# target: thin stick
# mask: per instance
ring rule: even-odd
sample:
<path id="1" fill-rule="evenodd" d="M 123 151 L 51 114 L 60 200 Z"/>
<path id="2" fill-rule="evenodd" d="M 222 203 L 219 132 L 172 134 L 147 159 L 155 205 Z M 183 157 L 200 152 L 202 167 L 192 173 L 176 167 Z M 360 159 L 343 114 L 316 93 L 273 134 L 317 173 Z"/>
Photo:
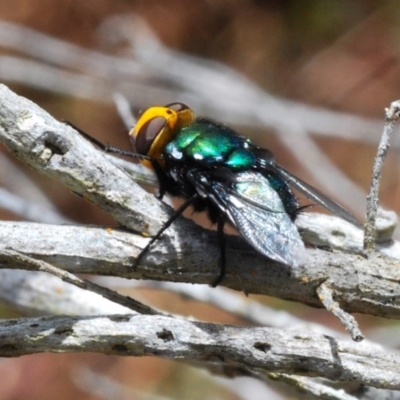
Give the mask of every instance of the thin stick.
<path id="1" fill-rule="evenodd" d="M 10 264 L 17 264 L 18 268 L 28 270 L 45 272 L 58 277 L 64 281 L 80 288 L 94 292 L 109 300 L 142 314 L 151 315 L 166 315 L 149 307 L 129 297 L 120 294 L 110 289 L 106 288 L 84 279 L 80 278 L 73 274 L 62 270 L 48 263 L 22 254 L 18 252 L 6 250 L 2 252 L 0 258 L 3 268 L 10 268 Z"/>
<path id="2" fill-rule="evenodd" d="M 332 290 L 330 288 L 327 283 L 322 283 L 317 289 L 317 294 L 322 303 L 326 309 L 338 318 L 345 328 L 350 334 L 353 340 L 357 342 L 364 340 L 364 336 L 360 330 L 357 322 L 353 316 L 343 310 L 340 306 L 338 302 L 334 301 Z"/>
<path id="3" fill-rule="evenodd" d="M 388 149 L 390 145 L 389 140 L 394 128 L 396 122 L 400 116 L 400 100 L 391 103 L 390 108 L 385 109 L 386 116 L 385 117 L 385 124 L 384 128 L 376 156 L 374 162 L 370 191 L 367 197 L 367 221 L 365 225 L 364 242 L 364 250 L 371 251 L 375 249 L 376 223 L 376 219 L 378 207 L 379 195 L 379 190 L 382 168 Z"/>

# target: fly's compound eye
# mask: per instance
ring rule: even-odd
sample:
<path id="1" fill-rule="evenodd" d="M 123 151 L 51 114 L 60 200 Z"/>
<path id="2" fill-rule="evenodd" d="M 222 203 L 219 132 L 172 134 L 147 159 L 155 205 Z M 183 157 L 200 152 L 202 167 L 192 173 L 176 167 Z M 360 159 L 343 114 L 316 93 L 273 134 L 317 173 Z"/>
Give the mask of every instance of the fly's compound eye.
<path id="1" fill-rule="evenodd" d="M 186 105 L 182 103 L 177 102 L 175 103 L 171 103 L 165 106 L 165 108 L 168 108 L 173 110 L 179 113 L 180 112 L 188 109 L 190 108 Z"/>
<path id="2" fill-rule="evenodd" d="M 173 103 L 168 106 L 162 107 L 158 106 L 152 107 L 146 110 L 139 119 L 136 125 L 129 133 L 131 141 L 138 154 L 149 156 L 151 158 L 158 159 L 161 157 L 165 147 L 183 127 L 190 125 L 194 121 L 195 117 L 193 111 L 188 107 L 181 103 Z"/>
<path id="3" fill-rule="evenodd" d="M 137 133 L 135 140 L 135 144 L 136 150 L 139 154 L 148 155 L 151 147 L 156 138 L 166 126 L 167 122 L 166 118 L 162 117 L 156 117 L 149 120 L 142 125 Z"/>

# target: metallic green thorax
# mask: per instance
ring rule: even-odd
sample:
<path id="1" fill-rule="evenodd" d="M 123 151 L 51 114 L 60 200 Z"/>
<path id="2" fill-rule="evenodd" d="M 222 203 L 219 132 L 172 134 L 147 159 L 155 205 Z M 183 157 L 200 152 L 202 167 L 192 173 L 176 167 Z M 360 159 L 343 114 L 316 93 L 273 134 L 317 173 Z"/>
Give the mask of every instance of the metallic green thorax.
<path id="1" fill-rule="evenodd" d="M 208 170 L 217 171 L 217 167 L 224 167 L 235 174 L 245 171 L 258 171 L 258 159 L 255 151 L 257 147 L 253 145 L 249 139 L 240 135 L 226 126 L 204 118 L 199 118 L 192 124 L 180 129 L 172 141 L 165 146 L 163 153 L 167 167 L 168 173 L 174 172 L 174 178 L 179 175 L 181 177 L 186 175 L 181 171 L 196 170 L 206 171 Z M 259 193 L 252 193 L 251 197 L 253 201 L 257 203 L 265 209 L 281 212 L 285 210 L 293 220 L 299 205 L 296 198 L 285 181 L 271 171 L 264 171 L 263 175 L 258 172 L 258 185 L 253 181 L 255 176 L 251 176 L 250 188 Z M 248 189 L 246 181 L 234 187 L 243 197 Z M 268 186 L 280 196 L 276 198 L 284 204 L 277 205 L 270 196 Z M 190 193 L 188 183 L 180 182 L 178 192 Z M 226 185 L 232 184 L 239 176 L 232 175 Z M 220 179 L 220 177 L 215 175 L 213 179 Z M 176 173 L 179 169 L 180 173 Z"/>
<path id="2" fill-rule="evenodd" d="M 250 144 L 250 140 L 241 136 L 234 132 L 226 126 L 213 123 L 207 120 L 201 119 L 186 127 L 182 128 L 173 141 L 168 144 L 164 150 L 164 155 L 168 158 L 173 158 L 175 162 L 183 162 L 188 163 L 192 162 L 210 167 L 218 165 L 224 165 L 233 170 L 249 169 L 256 164 L 256 157 L 249 148 Z"/>

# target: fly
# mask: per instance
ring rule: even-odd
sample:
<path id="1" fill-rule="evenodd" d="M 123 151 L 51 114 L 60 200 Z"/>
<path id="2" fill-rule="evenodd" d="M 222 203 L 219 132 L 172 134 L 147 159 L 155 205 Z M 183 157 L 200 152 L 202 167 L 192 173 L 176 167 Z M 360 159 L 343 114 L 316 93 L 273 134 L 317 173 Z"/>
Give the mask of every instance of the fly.
<path id="1" fill-rule="evenodd" d="M 137 258 L 135 267 L 151 246 L 172 223 L 191 205 L 195 211 L 207 211 L 212 224 L 216 224 L 220 246 L 220 273 L 211 286 L 216 287 L 224 278 L 226 261 L 225 256 L 224 225 L 228 222 L 234 226 L 244 239 L 262 254 L 271 259 L 292 267 L 303 265 L 305 258 L 305 246 L 293 222 L 302 208 L 293 192 L 292 187 L 303 193 L 306 197 L 361 229 L 361 224 L 351 213 L 316 189 L 289 172 L 276 163 L 272 152 L 257 146 L 248 139 L 226 126 L 207 118 L 197 117 L 189 107 L 182 103 L 173 103 L 165 106 L 151 107 L 143 113 L 129 135 L 136 152 L 132 153 L 104 145 L 81 131 L 84 136 L 106 151 L 138 158 L 146 166 L 154 170 L 159 182 L 159 199 L 166 194 L 183 197 L 185 201 L 150 241 Z"/>

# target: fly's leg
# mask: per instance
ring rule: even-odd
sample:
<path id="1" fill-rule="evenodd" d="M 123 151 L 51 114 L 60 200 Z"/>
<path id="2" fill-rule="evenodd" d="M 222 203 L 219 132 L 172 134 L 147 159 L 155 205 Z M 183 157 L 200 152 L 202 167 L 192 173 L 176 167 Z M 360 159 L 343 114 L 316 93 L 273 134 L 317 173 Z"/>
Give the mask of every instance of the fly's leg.
<path id="1" fill-rule="evenodd" d="M 172 223 L 195 201 L 199 194 L 195 194 L 184 202 L 175 212 L 163 226 L 150 241 L 144 248 L 137 257 L 133 265 L 133 267 L 135 270 L 140 261 L 149 249 L 152 244 L 157 240 L 159 239 L 159 238 L 165 230 L 169 228 Z"/>
<path id="2" fill-rule="evenodd" d="M 147 160 L 153 162 L 152 158 L 148 156 L 139 154 L 134 152 L 128 151 L 111 146 L 105 145 L 101 142 L 91 136 L 87 133 L 68 121 L 62 121 L 65 125 L 69 126 L 75 130 L 82 136 L 90 142 L 98 147 L 102 150 L 108 153 L 116 154 L 129 157 L 136 159 L 143 160 Z"/>
<path id="3" fill-rule="evenodd" d="M 218 276 L 214 282 L 209 286 L 214 287 L 215 287 L 219 285 L 223 280 L 225 276 L 226 257 L 225 242 L 224 228 L 225 222 L 224 218 L 221 215 L 218 219 L 217 226 L 218 241 L 220 246 L 220 252 L 219 267 L 220 271 Z"/>

